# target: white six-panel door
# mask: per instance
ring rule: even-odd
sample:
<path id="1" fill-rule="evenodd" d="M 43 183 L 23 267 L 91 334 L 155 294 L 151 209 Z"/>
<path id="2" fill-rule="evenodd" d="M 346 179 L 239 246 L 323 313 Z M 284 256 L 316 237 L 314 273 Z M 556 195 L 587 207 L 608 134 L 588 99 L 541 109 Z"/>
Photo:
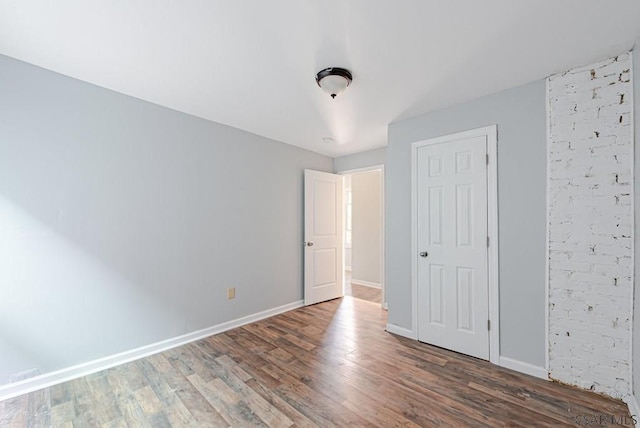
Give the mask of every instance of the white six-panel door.
<path id="1" fill-rule="evenodd" d="M 305 306 L 343 296 L 344 268 L 343 245 L 343 177 L 339 175 L 305 169 L 305 209 L 304 276 L 304 298 Z"/>
<path id="2" fill-rule="evenodd" d="M 489 298 L 487 262 L 488 217 L 487 188 L 487 136 L 478 136 L 417 147 L 417 208 L 417 252 L 416 257 L 418 296 L 418 340 L 483 359 L 489 359 Z"/>

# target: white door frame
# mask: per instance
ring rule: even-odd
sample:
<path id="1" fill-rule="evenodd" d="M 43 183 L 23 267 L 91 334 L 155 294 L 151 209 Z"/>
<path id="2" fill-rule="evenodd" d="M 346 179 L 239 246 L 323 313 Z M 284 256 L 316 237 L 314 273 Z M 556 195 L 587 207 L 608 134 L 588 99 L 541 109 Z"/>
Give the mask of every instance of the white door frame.
<path id="1" fill-rule="evenodd" d="M 344 175 L 348 175 L 374 171 L 380 171 L 382 176 L 381 180 L 381 246 L 380 275 L 381 295 L 382 306 L 385 310 L 388 309 L 387 303 L 385 281 L 385 267 L 386 263 L 385 252 L 386 245 L 385 244 L 385 175 L 384 164 L 380 164 L 367 167 L 360 168 L 336 172 L 337 174 Z"/>
<path id="2" fill-rule="evenodd" d="M 487 152 L 488 156 L 487 175 L 488 233 L 489 241 L 487 267 L 489 295 L 489 319 L 490 323 L 489 340 L 490 362 L 498 365 L 500 353 L 499 336 L 499 292 L 498 227 L 497 159 L 497 158 L 497 126 L 493 125 L 485 127 L 411 143 L 411 224 L 412 236 L 411 241 L 412 259 L 412 337 L 417 340 L 418 336 L 418 301 L 417 266 L 418 251 L 417 234 L 417 199 L 418 149 L 423 146 L 482 136 L 487 136 Z"/>

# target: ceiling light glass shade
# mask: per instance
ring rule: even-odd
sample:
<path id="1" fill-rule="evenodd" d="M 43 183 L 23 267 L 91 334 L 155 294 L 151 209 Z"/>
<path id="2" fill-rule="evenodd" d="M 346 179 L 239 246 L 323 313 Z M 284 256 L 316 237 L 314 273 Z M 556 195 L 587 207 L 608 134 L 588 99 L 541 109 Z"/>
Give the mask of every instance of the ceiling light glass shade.
<path id="1" fill-rule="evenodd" d="M 320 85 L 321 89 L 333 97 L 341 93 L 348 87 L 349 83 L 345 78 L 341 76 L 334 75 L 332 76 L 328 76 L 324 78 L 320 81 Z"/>
<path id="2" fill-rule="evenodd" d="M 328 68 L 321 71 L 316 75 L 316 80 L 321 89 L 327 93 L 333 98 L 334 98 L 348 87 L 352 81 L 352 75 L 348 70 L 341 68 L 334 67 L 332 68 Z"/>

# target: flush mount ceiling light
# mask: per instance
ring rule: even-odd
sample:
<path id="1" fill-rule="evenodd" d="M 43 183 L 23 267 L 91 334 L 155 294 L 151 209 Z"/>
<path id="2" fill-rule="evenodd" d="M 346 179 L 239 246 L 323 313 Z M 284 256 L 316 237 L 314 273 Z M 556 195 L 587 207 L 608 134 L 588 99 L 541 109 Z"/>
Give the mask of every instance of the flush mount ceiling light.
<path id="1" fill-rule="evenodd" d="M 329 67 L 318 72 L 316 76 L 316 81 L 319 87 L 333 98 L 334 98 L 340 93 L 344 91 L 352 82 L 352 74 L 347 70 L 343 68 L 333 67 Z"/>

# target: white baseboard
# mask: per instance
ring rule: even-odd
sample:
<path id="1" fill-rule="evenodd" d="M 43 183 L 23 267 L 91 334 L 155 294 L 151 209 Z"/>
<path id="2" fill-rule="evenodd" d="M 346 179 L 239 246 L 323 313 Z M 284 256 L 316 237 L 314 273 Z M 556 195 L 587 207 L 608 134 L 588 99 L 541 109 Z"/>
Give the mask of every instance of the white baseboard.
<path id="1" fill-rule="evenodd" d="M 120 353 L 41 375 L 21 381 L 0 386 L 0 401 L 35 391 L 110 368 L 195 341 L 235 328 L 289 311 L 303 306 L 303 300 L 294 302 L 243 317 L 190 333 Z"/>
<path id="2" fill-rule="evenodd" d="M 506 368 L 526 374 L 539 378 L 543 379 L 548 380 L 548 375 L 547 370 L 543 367 L 532 365 L 532 364 L 509 358 L 508 357 L 500 356 L 499 361 L 499 365 Z"/>
<path id="3" fill-rule="evenodd" d="M 503 367 L 542 379 L 548 380 L 548 375 L 547 370 L 543 367 L 536 366 L 525 362 L 502 356 L 499 357 L 499 366 Z M 387 324 L 386 329 L 387 332 L 391 333 L 411 339 L 417 340 L 417 335 L 411 330 L 391 324 Z"/>
<path id="4" fill-rule="evenodd" d="M 415 340 L 417 339 L 417 337 L 412 330 L 408 329 L 392 324 L 387 324 L 386 329 L 387 332 Z"/>
<path id="5" fill-rule="evenodd" d="M 350 282 L 353 284 L 356 284 L 379 289 L 381 288 L 381 284 L 368 281 L 361 280 L 352 278 Z"/>
<path id="6" fill-rule="evenodd" d="M 630 415 L 636 420 L 640 420 L 640 406 L 638 405 L 638 401 L 635 396 L 635 394 L 631 394 L 624 400 L 628 407 Z"/>

